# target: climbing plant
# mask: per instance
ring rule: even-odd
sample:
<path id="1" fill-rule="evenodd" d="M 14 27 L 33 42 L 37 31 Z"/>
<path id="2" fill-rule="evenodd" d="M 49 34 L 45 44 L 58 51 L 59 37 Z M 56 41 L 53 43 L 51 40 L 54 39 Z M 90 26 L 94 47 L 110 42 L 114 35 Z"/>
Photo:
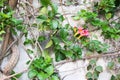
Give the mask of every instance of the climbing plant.
<path id="1" fill-rule="evenodd" d="M 17 41 L 15 43 L 8 42 L 2 45 L 11 44 L 6 46 L 9 48 L 5 48 L 5 51 L 2 50 L 0 54 L 9 52 L 6 50 L 10 49 L 12 44 L 16 44 L 19 43 L 18 40 L 20 40 L 22 33 L 22 38 L 24 38 L 23 43 L 23 47 L 24 45 L 27 54 L 30 58 L 31 59 L 27 62 L 28 68 L 24 70 L 25 71 L 18 73 L 13 72 L 15 71 L 9 70 L 11 74 L 8 77 L 3 70 L 3 75 L 6 75 L 5 79 L 8 79 L 12 77 L 12 80 L 18 80 L 15 78 L 18 78 L 22 75 L 20 74 L 28 70 L 28 77 L 33 80 L 59 80 L 61 79 L 59 74 L 59 70 L 58 72 L 55 65 L 54 66 L 54 61 L 59 62 L 63 60 L 69 60 L 73 61 L 90 59 L 89 63 L 87 66 L 87 72 L 85 76 L 87 80 L 97 80 L 101 72 L 103 72 L 103 68 L 101 65 L 97 65 L 96 62 L 99 57 L 105 57 L 115 55 L 113 54 L 106 54 L 108 53 L 109 45 L 104 42 L 101 42 L 97 39 L 92 39 L 91 37 L 91 33 L 90 26 L 94 27 L 93 29 L 102 31 L 101 34 L 104 38 L 105 39 L 112 39 L 116 40 L 120 38 L 120 23 L 115 21 L 115 20 L 111 21 L 115 14 L 114 11 L 118 9 L 118 3 L 116 6 L 116 0 L 102 0 L 94 5 L 94 11 L 82 10 L 79 11 L 73 18 L 74 20 L 78 20 L 82 19 L 86 22 L 85 23 L 84 25 L 76 26 L 72 26 L 68 23 L 64 25 L 63 24 L 64 20 L 66 20 L 66 17 L 60 13 L 59 13 L 58 9 L 58 5 L 54 3 L 50 0 L 38 0 L 41 5 L 39 9 L 39 13 L 37 15 L 31 14 L 35 22 L 34 22 L 30 24 L 25 22 L 24 20 L 18 19 L 14 17 L 14 13 L 15 13 L 9 4 L 5 3 L 5 0 L 1 0 L 0 3 L 0 40 L 4 42 L 6 38 L 2 36 L 4 36 L 9 32 L 11 38 L 9 39 L 10 41 L 15 37 Z M 109 61 L 107 65 L 108 70 L 112 70 L 115 65 L 115 61 Z M 112 74 L 111 79 L 112 80 L 119 80 L 119 74 Z M 26 48 L 29 44 L 32 48 Z M 53 59 L 51 56 L 52 53 L 55 57 Z M 24 8 L 24 4 L 21 4 L 23 8 Z M 34 34 L 38 32 L 37 36 Z M 118 65 L 120 61 L 118 58 Z M 7 56 L 6 55 L 5 53 L 3 57 Z M 31 15 L 27 17 L 31 18 Z M 3 59 L 1 56 L 0 60 Z M 87 54 L 87 53 L 91 53 L 92 54 Z M 22 16 L 25 14 L 21 14 Z M 105 17 L 103 18 L 100 17 Z M 119 51 L 114 51 L 117 52 Z M 118 55 L 120 54 L 115 54 Z"/>

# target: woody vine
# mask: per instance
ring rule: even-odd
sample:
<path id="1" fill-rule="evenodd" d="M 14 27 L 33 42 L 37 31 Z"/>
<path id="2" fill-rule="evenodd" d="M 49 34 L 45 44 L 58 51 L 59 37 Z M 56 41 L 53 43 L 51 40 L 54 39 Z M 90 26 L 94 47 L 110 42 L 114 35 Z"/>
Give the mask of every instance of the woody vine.
<path id="1" fill-rule="evenodd" d="M 80 10 L 76 15 L 72 16 L 73 20 L 77 20 L 84 19 L 85 23 L 85 25 L 75 26 L 71 26 L 68 20 L 68 22 L 68 23 L 64 25 L 62 24 L 64 20 L 67 20 L 63 10 L 63 16 L 62 14 L 58 12 L 58 5 L 57 5 L 49 0 L 39 0 L 40 5 L 42 6 L 38 9 L 39 13 L 38 15 L 35 11 L 35 9 L 31 4 L 32 0 L 28 1 L 21 2 L 16 0 L 1 0 L 0 3 L 0 39 L 2 43 L 0 54 L 0 64 L 4 63 L 3 62 L 3 59 L 8 56 L 11 55 L 10 59 L 6 65 L 2 68 L 1 69 L 0 76 L 0 80 L 4 80 L 8 79 L 17 80 L 24 72 L 28 72 L 28 77 L 33 80 L 63 80 L 60 76 L 56 66 L 64 64 L 68 62 L 74 62 L 80 60 L 89 60 L 89 64 L 87 67 L 86 79 L 89 80 L 97 80 L 99 76 L 99 75 L 103 70 L 102 66 L 100 65 L 96 65 L 96 61 L 101 57 L 111 57 L 111 56 L 115 57 L 115 60 L 111 60 L 108 64 L 107 66 L 109 71 L 114 71 L 115 66 L 116 64 L 120 64 L 120 60 L 119 56 L 120 54 L 120 50 L 118 47 L 113 51 L 108 52 L 109 48 L 109 45 L 96 39 L 91 39 L 91 32 L 98 31 L 96 30 L 101 30 L 101 36 L 104 37 L 104 40 L 111 40 L 109 41 L 114 42 L 118 40 L 119 40 L 120 36 L 120 17 L 114 20 L 113 17 L 115 16 L 115 12 L 119 11 L 120 4 L 119 4 L 118 0 L 101 0 L 100 2 L 94 3 L 94 9 L 91 13 L 91 11 L 84 10 Z M 17 73 L 13 71 L 14 68 L 17 64 L 19 60 L 20 54 L 21 53 L 18 47 L 20 41 L 21 42 L 24 49 L 29 57 L 29 61 L 25 63 L 29 66 L 24 70 L 22 71 Z M 17 6 L 21 7 L 27 12 L 25 13 L 20 14 L 19 15 L 22 19 L 17 18 L 14 17 L 16 13 L 15 12 L 16 9 L 19 13 L 19 10 Z M 111 80 L 119 80 L 119 73 L 118 73 L 111 75 Z M 54 64 L 55 60 L 57 62 L 64 61 L 58 64 Z M 54 54 L 55 58 L 52 58 L 50 54 Z M 62 0 L 60 0 L 61 9 L 62 7 Z M 30 12 L 28 6 L 32 9 L 32 12 Z M 27 46 L 31 46 L 33 48 L 27 48 Z M 35 21 L 33 22 L 29 21 L 31 20 Z M 86 53 L 84 53 L 84 50 L 86 50 Z M 92 30 L 89 28 L 92 27 Z M 24 19 L 25 16 L 25 21 Z M 112 43 L 110 44 L 113 45 Z M 92 54 L 95 53 L 97 54 Z"/>

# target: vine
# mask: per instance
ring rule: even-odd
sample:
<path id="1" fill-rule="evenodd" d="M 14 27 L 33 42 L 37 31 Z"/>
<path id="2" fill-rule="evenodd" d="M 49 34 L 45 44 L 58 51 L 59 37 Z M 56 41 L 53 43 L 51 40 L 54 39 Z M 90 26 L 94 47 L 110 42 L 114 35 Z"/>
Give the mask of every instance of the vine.
<path id="1" fill-rule="evenodd" d="M 108 52 L 110 46 L 104 42 L 100 42 L 99 40 L 91 38 L 91 32 L 94 30 L 90 30 L 90 27 L 95 29 L 96 30 L 102 30 L 101 34 L 104 38 L 105 39 L 112 39 L 116 40 L 119 39 L 120 35 L 120 29 L 119 25 L 120 23 L 115 20 L 112 21 L 112 19 L 115 15 L 114 11 L 118 9 L 119 8 L 119 4 L 115 4 L 117 0 L 102 0 L 94 5 L 94 9 L 95 8 L 93 12 L 86 10 L 80 10 L 73 18 L 74 20 L 78 20 L 82 19 L 85 21 L 85 25 L 79 26 L 71 26 L 68 20 L 68 24 L 63 25 L 64 20 L 66 20 L 66 16 L 65 16 L 58 12 L 58 5 L 57 5 L 49 0 L 39 0 L 41 6 L 39 9 L 39 14 L 35 14 L 33 6 L 28 2 L 24 4 L 16 2 L 18 0 L 15 0 L 14 4 L 11 2 L 5 3 L 6 0 L 1 0 L 0 3 L 0 39 L 3 43 L 1 48 L 2 48 L 1 52 L 0 53 L 0 63 L 2 63 L 7 54 L 8 56 L 7 52 L 10 52 L 12 56 L 8 63 L 0 73 L 1 76 L 1 74 L 5 76 L 6 77 L 0 77 L 0 79 L 4 80 L 8 79 L 17 80 L 24 72 L 28 71 L 28 77 L 33 80 L 61 80 L 61 78 L 54 62 L 58 62 L 63 61 L 63 62 L 58 64 L 58 65 L 63 64 L 67 62 L 73 62 L 79 60 L 90 60 L 88 65 L 87 66 L 87 71 L 86 76 L 85 76 L 87 80 L 97 80 L 99 76 L 103 71 L 103 67 L 101 65 L 97 65 L 97 59 L 101 57 L 103 57 L 116 56 L 120 54 L 119 49 L 112 52 Z M 19 53 L 17 45 L 19 45 L 19 40 L 23 40 L 21 41 L 26 52 L 30 59 L 27 63 L 28 67 L 24 70 L 20 72 L 16 73 L 12 71 L 16 64 L 19 59 Z M 26 10 L 26 12 L 30 13 L 30 15 L 22 14 L 20 14 L 20 17 L 25 16 L 25 20 L 21 20 L 14 17 L 15 12 L 12 10 L 15 9 L 17 3 L 21 7 Z M 116 64 L 119 64 L 120 61 L 118 57 L 117 62 L 113 61 L 109 61 L 107 65 L 108 70 L 111 71 L 112 77 L 111 75 L 111 80 L 119 80 L 119 74 L 113 74 L 112 72 Z M 28 5 L 33 9 L 33 13 L 28 10 L 26 6 L 28 6 Z M 55 57 L 52 60 L 51 54 L 54 54 Z M 30 23 L 31 18 L 33 18 L 34 22 Z M 27 46 L 31 46 L 33 48 L 27 48 Z M 14 62 L 14 66 L 10 65 L 13 64 L 12 62 Z M 60 2 L 62 7 L 62 0 Z M 20 39 L 24 37 L 24 40 Z M 71 3 L 69 2 L 68 6 Z M 66 60 L 65 62 L 62 60 Z M 103 18 L 100 17 L 105 17 Z"/>

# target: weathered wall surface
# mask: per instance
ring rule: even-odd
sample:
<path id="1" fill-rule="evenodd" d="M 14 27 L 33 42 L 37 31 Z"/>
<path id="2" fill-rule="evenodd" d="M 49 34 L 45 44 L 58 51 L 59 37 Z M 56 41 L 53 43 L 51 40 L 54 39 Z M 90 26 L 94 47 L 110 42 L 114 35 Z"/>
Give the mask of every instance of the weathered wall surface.
<path id="1" fill-rule="evenodd" d="M 74 62 L 70 62 L 56 66 L 56 67 L 59 71 L 59 74 L 62 80 L 86 80 L 85 76 L 87 71 L 88 60 L 83 61 L 81 60 Z M 79 21 L 74 21 L 71 16 L 75 15 L 79 10 L 83 9 L 92 10 L 92 3 L 89 3 L 93 1 L 94 0 L 86 0 L 86 3 L 83 3 L 84 0 L 74 0 L 78 2 L 78 4 L 76 5 L 64 6 L 66 5 L 60 6 L 60 4 L 59 0 L 51 0 L 54 2 L 58 4 L 59 5 L 59 9 L 58 9 L 60 13 L 64 15 L 64 18 L 65 16 L 67 20 L 65 20 L 63 24 L 67 23 L 69 22 L 71 26 L 83 26 L 81 25 L 85 24 L 83 20 L 82 19 Z M 19 72 L 25 69 L 26 68 L 27 68 L 26 62 L 30 59 L 29 58 L 27 54 L 22 45 L 23 42 L 22 41 L 19 43 L 20 57 L 19 61 L 18 63 L 14 69 L 17 72 Z M 102 58 L 101 58 L 97 61 L 97 65 L 99 65 L 103 66 L 103 70 L 105 70 L 101 73 L 100 74 L 99 79 L 97 80 L 110 80 L 111 74 L 107 71 L 106 67 L 107 65 L 106 61 Z M 95 32 L 92 33 L 91 34 L 92 37 L 95 34 L 93 33 L 97 34 L 95 35 L 98 36 L 100 41 L 103 41 L 103 39 L 104 38 L 100 37 L 100 31 Z M 27 77 L 27 73 L 24 73 L 20 78 L 19 80 L 31 80 Z M 36 9 L 40 7 L 39 3 L 38 5 L 38 0 L 33 0 L 33 4 L 32 4 L 35 8 Z M 4 63 L 2 65 L 4 66 L 7 62 L 9 59 L 10 58 L 6 58 L 5 60 L 4 58 Z M 31 48 L 31 46 L 27 46 L 27 48 Z M 65 2 L 64 0 L 63 3 Z M 62 9 L 63 7 L 63 11 Z"/>

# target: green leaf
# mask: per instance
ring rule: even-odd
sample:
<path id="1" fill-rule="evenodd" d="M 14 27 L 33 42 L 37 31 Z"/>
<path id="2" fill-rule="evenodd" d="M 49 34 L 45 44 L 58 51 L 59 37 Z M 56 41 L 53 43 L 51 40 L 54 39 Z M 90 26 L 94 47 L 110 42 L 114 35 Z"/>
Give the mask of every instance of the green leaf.
<path id="1" fill-rule="evenodd" d="M 113 69 L 114 66 L 114 62 L 108 62 L 107 66 L 109 69 Z"/>
<path id="2" fill-rule="evenodd" d="M 55 45 L 58 45 L 60 42 L 60 40 L 56 37 L 52 37 L 52 39 Z"/>
<path id="3" fill-rule="evenodd" d="M 120 29 L 120 23 L 116 23 L 115 26 L 116 29 Z"/>
<path id="4" fill-rule="evenodd" d="M 27 49 L 27 53 L 29 54 L 33 54 L 33 50 L 29 49 Z"/>
<path id="5" fill-rule="evenodd" d="M 81 52 L 82 53 L 81 49 L 79 45 L 74 45 L 72 48 L 74 52 Z"/>
<path id="6" fill-rule="evenodd" d="M 18 20 L 14 18 L 12 18 L 13 23 L 16 25 L 21 25 L 23 21 L 24 20 Z"/>
<path id="7" fill-rule="evenodd" d="M 120 64 L 120 57 L 118 57 L 118 61 Z"/>
<path id="8" fill-rule="evenodd" d="M 3 7 L 4 5 L 4 0 L 1 0 L 0 3 L 0 7 Z"/>
<path id="9" fill-rule="evenodd" d="M 48 75 L 41 71 L 37 74 L 38 79 L 41 80 L 45 80 L 48 76 Z"/>
<path id="10" fill-rule="evenodd" d="M 3 13 L 2 11 L 0 14 L 1 17 L 6 18 L 10 18 L 11 16 L 11 15 Z"/>
<path id="11" fill-rule="evenodd" d="M 50 28 L 53 29 L 57 29 L 58 25 L 59 24 L 57 20 L 53 20 L 52 19 Z"/>
<path id="12" fill-rule="evenodd" d="M 43 42 L 45 40 L 45 36 L 39 36 L 38 39 L 39 42 Z"/>
<path id="13" fill-rule="evenodd" d="M 42 7 L 40 11 L 40 16 L 37 17 L 40 19 L 46 19 L 46 17 L 42 15 L 48 14 L 46 13 L 48 12 L 46 7 Z"/>
<path id="14" fill-rule="evenodd" d="M 47 16 L 43 15 L 39 15 L 37 18 L 37 19 L 46 20 L 47 20 Z"/>
<path id="15" fill-rule="evenodd" d="M 28 76 L 30 79 L 33 78 L 38 74 L 36 70 L 31 70 L 28 72 Z"/>
<path id="16" fill-rule="evenodd" d="M 53 45 L 53 41 L 51 40 L 50 40 L 45 47 L 46 48 L 48 48 L 52 46 Z"/>
<path id="17" fill-rule="evenodd" d="M 99 73 L 95 71 L 94 73 L 93 71 L 93 76 L 94 80 L 96 79 L 97 80 L 99 76 Z"/>
<path id="18" fill-rule="evenodd" d="M 113 75 L 112 75 L 110 80 L 116 80 L 116 77 Z"/>
<path id="19" fill-rule="evenodd" d="M 6 32 L 2 30 L 1 32 L 0 30 L 0 35 L 4 34 Z"/>
<path id="20" fill-rule="evenodd" d="M 58 9 L 58 6 L 56 4 L 52 3 L 51 5 L 53 13 L 56 14 Z"/>
<path id="21" fill-rule="evenodd" d="M 50 54 L 46 51 L 44 51 L 45 57 L 45 63 L 48 64 L 46 63 L 51 63 L 52 62 L 52 58 L 47 54 Z"/>
<path id="22" fill-rule="evenodd" d="M 88 70 L 92 69 L 92 65 L 88 65 L 87 67 L 87 71 Z"/>
<path id="23" fill-rule="evenodd" d="M 24 42 L 24 45 L 27 45 L 32 43 L 32 40 L 28 39 L 27 38 Z"/>
<path id="24" fill-rule="evenodd" d="M 48 17 L 51 19 L 55 18 L 54 17 L 54 13 L 50 10 L 49 12 L 48 10 Z"/>
<path id="25" fill-rule="evenodd" d="M 106 19 L 110 19 L 112 16 L 112 14 L 110 13 L 108 13 L 104 16 L 106 16 Z"/>
<path id="26" fill-rule="evenodd" d="M 65 24 L 65 28 L 68 29 L 70 28 L 70 24 Z"/>
<path id="27" fill-rule="evenodd" d="M 75 20 L 79 20 L 81 18 L 78 16 L 74 16 L 73 19 Z"/>
<path id="28" fill-rule="evenodd" d="M 53 75 L 51 78 L 51 80 L 59 80 L 59 78 L 58 77 Z"/>
<path id="29" fill-rule="evenodd" d="M 15 29 L 11 28 L 11 32 L 15 35 L 17 35 L 17 33 Z"/>
<path id="30" fill-rule="evenodd" d="M 11 80 L 17 80 L 19 78 L 21 77 L 22 73 L 21 74 L 17 74 L 17 75 L 11 78 Z M 11 75 L 16 73 L 14 72 L 16 71 L 13 71 L 12 70 Z M 14 79 L 14 77 L 15 77 L 15 78 Z M 16 78 L 17 78 L 17 79 L 16 79 Z"/>
<path id="31" fill-rule="evenodd" d="M 51 0 L 40 0 L 40 2 L 42 5 L 47 7 L 47 6 L 51 4 Z"/>
<path id="32" fill-rule="evenodd" d="M 12 77 L 11 80 L 18 80 L 14 77 Z"/>
<path id="33" fill-rule="evenodd" d="M 70 50 L 68 51 L 64 51 L 64 54 L 67 55 L 65 56 L 69 58 L 73 56 L 73 52 Z"/>
<path id="34" fill-rule="evenodd" d="M 120 74 L 119 72 L 116 76 L 116 79 L 119 80 L 120 80 Z"/>
<path id="35" fill-rule="evenodd" d="M 86 75 L 87 79 L 92 78 L 92 73 L 90 72 L 89 71 Z"/>
<path id="36" fill-rule="evenodd" d="M 93 59 L 91 60 L 90 60 L 89 64 L 94 65 L 96 65 L 96 61 L 97 60 Z"/>
<path id="37" fill-rule="evenodd" d="M 60 32 L 60 37 L 64 40 L 66 40 L 68 35 L 68 31 L 65 29 L 61 29 Z"/>
<path id="38" fill-rule="evenodd" d="M 4 40 L 2 39 L 4 38 L 0 37 L 0 41 Z"/>
<path id="39" fill-rule="evenodd" d="M 55 56 L 56 61 L 58 62 L 62 60 L 66 59 L 66 56 L 62 53 L 60 51 L 56 51 Z"/>
<path id="40" fill-rule="evenodd" d="M 49 66 L 45 69 L 43 70 L 47 72 L 46 73 L 50 74 L 49 75 L 53 74 L 54 70 L 54 67 L 51 65 Z"/>
<path id="41" fill-rule="evenodd" d="M 20 31 L 22 31 L 23 27 L 23 25 L 19 25 L 15 27 L 17 28 L 16 29 Z"/>
<path id="42" fill-rule="evenodd" d="M 104 71 L 103 70 L 102 66 L 97 66 L 95 69 L 96 71 L 100 72 Z"/>
<path id="43" fill-rule="evenodd" d="M 62 14 L 59 18 L 60 21 L 63 22 L 65 20 L 63 15 Z"/>
<path id="44" fill-rule="evenodd" d="M 80 60 L 82 57 L 82 51 L 79 45 L 73 45 L 75 46 L 71 46 L 70 50 L 71 48 L 75 54 L 74 54 L 72 58 L 75 59 L 79 58 Z"/>

